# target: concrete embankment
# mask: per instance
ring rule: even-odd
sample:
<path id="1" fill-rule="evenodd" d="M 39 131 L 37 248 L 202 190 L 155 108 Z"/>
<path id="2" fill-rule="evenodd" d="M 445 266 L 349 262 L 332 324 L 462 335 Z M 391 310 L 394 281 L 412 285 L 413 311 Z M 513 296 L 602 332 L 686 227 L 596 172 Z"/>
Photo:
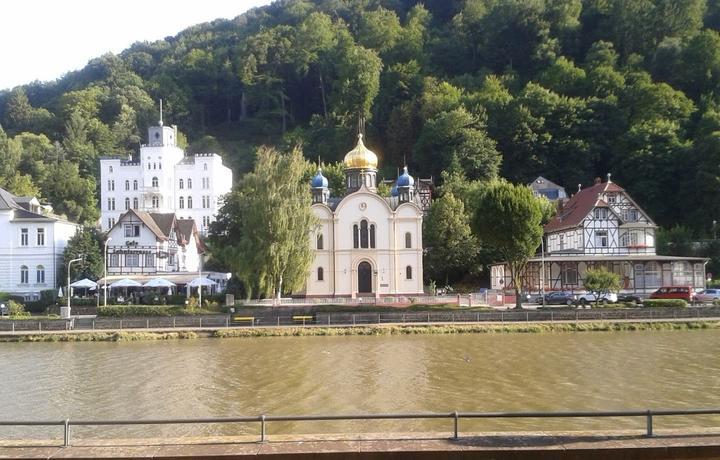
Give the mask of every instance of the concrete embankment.
<path id="1" fill-rule="evenodd" d="M 602 460 L 609 459 L 720 459 L 720 435 L 716 433 L 690 434 L 675 432 L 647 438 L 637 433 L 623 432 L 600 436 L 592 434 L 574 432 L 570 433 L 488 433 L 466 436 L 454 441 L 435 434 L 400 437 L 396 434 L 358 436 L 352 439 L 322 439 L 315 437 L 287 440 L 277 437 L 264 444 L 235 438 L 197 438 L 178 443 L 171 439 L 157 440 L 123 440 L 112 445 L 79 441 L 70 447 L 19 443 L 13 446 L 0 444 L 0 458 L 72 458 L 76 459 L 95 458 L 158 459 L 199 458 L 245 459 L 266 456 L 275 459 L 299 459 L 314 458 L 346 460 L 350 459 L 367 460 L 383 458 L 402 459 L 526 459 L 530 460 L 565 459 Z"/>

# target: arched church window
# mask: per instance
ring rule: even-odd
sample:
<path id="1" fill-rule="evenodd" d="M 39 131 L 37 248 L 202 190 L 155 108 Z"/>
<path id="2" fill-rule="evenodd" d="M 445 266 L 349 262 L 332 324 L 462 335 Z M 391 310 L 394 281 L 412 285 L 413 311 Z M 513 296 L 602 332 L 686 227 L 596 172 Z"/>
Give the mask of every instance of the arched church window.
<path id="1" fill-rule="evenodd" d="M 359 248 L 359 232 L 358 225 L 354 223 L 353 228 L 353 247 L 355 248 Z"/>
<path id="2" fill-rule="evenodd" d="M 320 233 L 317 237 L 317 248 L 318 250 L 322 250 L 324 245 L 323 244 L 323 235 L 321 234 Z"/>
<path id="3" fill-rule="evenodd" d="M 138 190 L 138 182 L 139 181 L 135 180 L 133 182 L 133 190 Z"/>
<path id="4" fill-rule="evenodd" d="M 361 248 L 368 248 L 368 223 L 366 220 L 362 220 L 360 224 L 360 244 Z"/>
<path id="5" fill-rule="evenodd" d="M 184 189 L 184 181 L 183 179 L 179 179 L 179 189 Z"/>
<path id="6" fill-rule="evenodd" d="M 408 280 L 412 279 L 412 267 L 410 266 L 406 266 L 406 279 L 408 279 Z"/>
<path id="7" fill-rule="evenodd" d="M 324 271 L 322 267 L 318 267 L 317 272 L 317 280 L 319 281 L 323 281 L 324 279 Z"/>
<path id="8" fill-rule="evenodd" d="M 412 237 L 410 232 L 406 232 L 405 235 L 405 248 L 412 248 Z"/>
<path id="9" fill-rule="evenodd" d="M 125 190 L 128 191 L 130 190 L 130 182 L 131 181 L 127 180 L 125 182 Z"/>
<path id="10" fill-rule="evenodd" d="M 153 177 L 152 180 L 152 187 L 157 188 L 159 184 L 158 179 L 157 177 Z"/>
<path id="11" fill-rule="evenodd" d="M 375 225 L 371 224 L 370 227 L 370 231 L 369 235 L 370 241 L 370 248 L 374 248 L 377 246 L 376 245 Z"/>

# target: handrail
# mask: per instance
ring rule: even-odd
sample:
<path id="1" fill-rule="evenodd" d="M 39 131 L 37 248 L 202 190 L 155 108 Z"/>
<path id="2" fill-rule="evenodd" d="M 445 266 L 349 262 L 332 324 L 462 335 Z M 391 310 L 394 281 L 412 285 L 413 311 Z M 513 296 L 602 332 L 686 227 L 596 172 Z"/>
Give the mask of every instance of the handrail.
<path id="1" fill-rule="evenodd" d="M 45 426 L 64 425 L 64 448 L 70 445 L 70 426 L 147 425 L 195 424 L 233 423 L 248 423 L 257 422 L 261 423 L 260 442 L 266 442 L 266 426 L 267 422 L 282 421 L 383 420 L 422 419 L 451 419 L 453 423 L 453 440 L 459 439 L 459 420 L 463 419 L 539 418 L 585 418 L 608 417 L 643 417 L 647 420 L 645 436 L 653 437 L 653 417 L 662 416 L 701 415 L 713 415 L 720 414 L 720 407 L 699 409 L 618 410 L 612 411 L 578 411 L 534 412 L 530 411 L 520 412 L 430 412 L 408 413 L 358 414 L 279 415 L 268 415 L 228 417 L 189 418 L 116 420 L 41 420 L 27 421 L 0 420 L 0 426 Z"/>

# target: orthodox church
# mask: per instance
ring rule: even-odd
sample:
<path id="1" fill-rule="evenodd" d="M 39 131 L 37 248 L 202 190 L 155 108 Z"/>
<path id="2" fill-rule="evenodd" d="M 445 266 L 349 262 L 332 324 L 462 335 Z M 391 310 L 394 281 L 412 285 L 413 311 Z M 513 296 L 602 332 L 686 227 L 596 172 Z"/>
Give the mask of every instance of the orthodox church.
<path id="1" fill-rule="evenodd" d="M 306 284 L 305 296 L 310 297 L 366 297 L 423 295 L 423 244 L 422 240 L 423 198 L 406 166 L 393 187 L 390 197 L 382 197 L 377 190 L 377 156 L 363 144 L 362 134 L 358 134 L 357 146 L 344 156 L 346 194 L 341 197 L 331 197 L 327 179 L 320 169 L 311 181 L 313 211 L 319 220 L 319 225 L 312 236 L 311 241 L 315 256 Z"/>

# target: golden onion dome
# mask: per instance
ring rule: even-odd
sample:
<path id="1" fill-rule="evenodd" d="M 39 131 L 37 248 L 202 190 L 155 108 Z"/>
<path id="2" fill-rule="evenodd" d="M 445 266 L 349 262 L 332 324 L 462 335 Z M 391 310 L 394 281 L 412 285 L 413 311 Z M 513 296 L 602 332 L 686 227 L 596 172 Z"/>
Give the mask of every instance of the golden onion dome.
<path id="1" fill-rule="evenodd" d="M 363 135 L 359 132 L 357 145 L 345 155 L 343 162 L 346 169 L 377 169 L 378 161 L 377 155 L 365 146 L 362 140 Z"/>

